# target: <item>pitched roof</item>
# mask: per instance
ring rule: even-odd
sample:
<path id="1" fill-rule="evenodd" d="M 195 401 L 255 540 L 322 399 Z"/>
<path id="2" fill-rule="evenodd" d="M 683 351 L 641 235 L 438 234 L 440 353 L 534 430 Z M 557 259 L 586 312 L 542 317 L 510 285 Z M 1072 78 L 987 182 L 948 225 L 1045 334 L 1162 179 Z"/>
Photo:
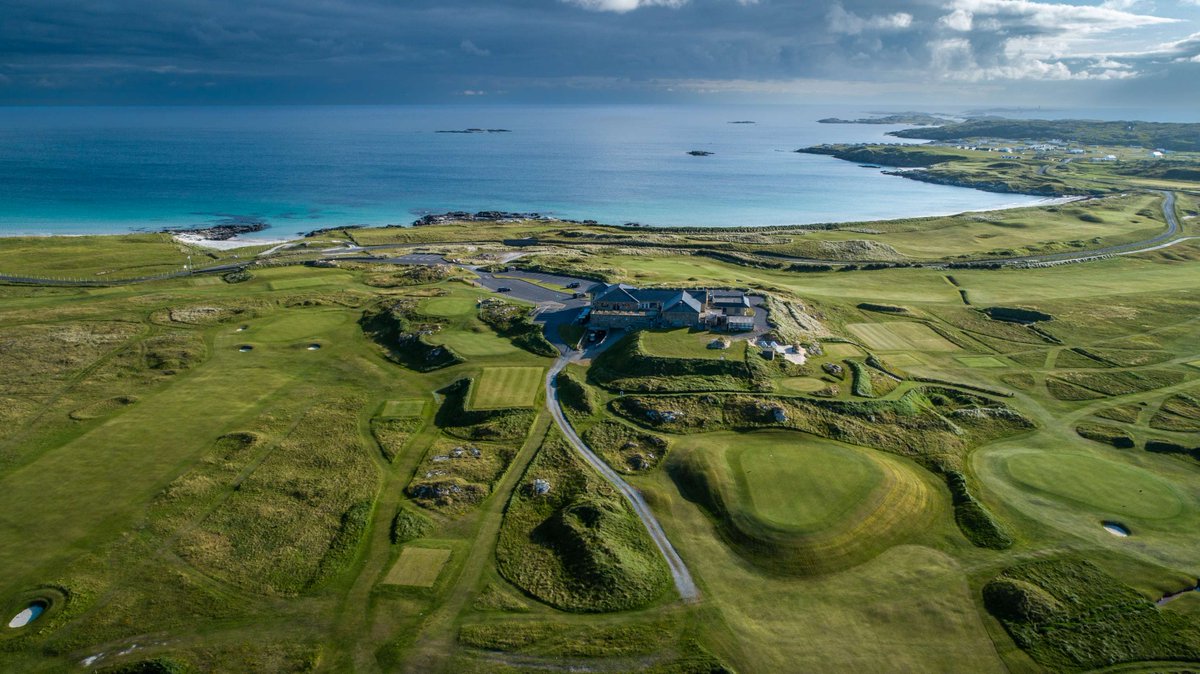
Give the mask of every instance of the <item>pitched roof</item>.
<path id="1" fill-rule="evenodd" d="M 629 291 L 636 291 L 637 289 L 625 284 L 614 284 L 599 292 L 593 301 L 600 302 L 632 302 L 636 303 L 640 300 Z"/>
<path id="2" fill-rule="evenodd" d="M 700 313 L 702 309 L 700 302 L 688 292 L 680 292 L 664 303 L 663 312 L 677 312 L 690 310 L 695 313 Z"/>

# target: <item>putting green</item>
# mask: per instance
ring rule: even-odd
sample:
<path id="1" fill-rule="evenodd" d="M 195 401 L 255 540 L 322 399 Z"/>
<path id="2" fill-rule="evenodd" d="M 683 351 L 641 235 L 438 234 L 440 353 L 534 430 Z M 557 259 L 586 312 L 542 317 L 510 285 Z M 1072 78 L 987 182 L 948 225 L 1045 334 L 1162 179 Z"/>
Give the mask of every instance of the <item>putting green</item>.
<path id="1" fill-rule="evenodd" d="M 929 523 L 937 511 L 933 491 L 911 466 L 896 457 L 790 431 L 775 430 L 744 433 L 722 432 L 688 437 L 678 443 L 681 479 L 701 490 L 696 493 L 717 517 L 730 545 L 750 562 L 789 573 L 823 573 L 860 564 L 903 541 Z"/>
<path id="2" fill-rule="evenodd" d="M 489 367 L 484 369 L 472 388 L 471 405 L 472 409 L 496 409 L 533 406 L 542 384 L 543 367 Z"/>
<path id="3" fill-rule="evenodd" d="M 1107 514 L 1144 519 L 1168 519 L 1179 515 L 1183 509 L 1183 503 L 1177 491 L 1169 482 L 1141 468 L 1081 454 L 1040 452 L 1022 452 L 1006 457 L 1003 462 L 1005 472 L 1019 484 L 1051 496 Z"/>
<path id="4" fill-rule="evenodd" d="M 438 317 L 455 317 L 474 314 L 478 305 L 475 298 L 448 296 L 432 298 L 421 303 L 420 311 L 426 315 Z"/>
<path id="5" fill-rule="evenodd" d="M 818 391 L 825 388 L 829 385 L 822 380 L 810 377 L 791 377 L 780 381 L 781 387 L 789 391 L 802 392 L 806 393 Z"/>
<path id="6" fill-rule="evenodd" d="M 520 353 L 520 349 L 512 345 L 510 341 L 500 337 L 489 330 L 481 332 L 472 332 L 460 330 L 449 330 L 433 336 L 434 340 L 449 347 L 462 356 L 471 357 L 503 356 Z"/>
<path id="7" fill-rule="evenodd" d="M 846 326 L 849 331 L 872 348 L 883 351 L 905 351 L 909 350 L 933 352 L 947 352 L 960 350 L 958 346 L 947 340 L 924 324 L 910 321 L 893 321 L 881 323 L 866 323 L 850 324 Z"/>
<path id="8" fill-rule="evenodd" d="M 983 355 L 985 356 L 964 356 L 958 357 L 955 359 L 967 367 L 974 368 L 1000 368 L 1007 367 L 1006 363 L 996 357 Z"/>
<path id="9" fill-rule="evenodd" d="M 861 452 L 824 442 L 798 443 L 789 444 L 750 442 L 747 446 L 730 449 L 725 456 L 737 480 L 741 499 L 750 505 L 756 515 L 773 526 L 801 532 L 819 531 L 839 521 L 866 499 L 880 486 L 883 476 L 880 466 Z"/>
<path id="10" fill-rule="evenodd" d="M 254 338 L 259 341 L 276 342 L 286 342 L 310 339 L 326 334 L 345 324 L 350 318 L 350 314 L 340 311 L 298 310 L 286 312 L 280 317 L 254 329 Z"/>

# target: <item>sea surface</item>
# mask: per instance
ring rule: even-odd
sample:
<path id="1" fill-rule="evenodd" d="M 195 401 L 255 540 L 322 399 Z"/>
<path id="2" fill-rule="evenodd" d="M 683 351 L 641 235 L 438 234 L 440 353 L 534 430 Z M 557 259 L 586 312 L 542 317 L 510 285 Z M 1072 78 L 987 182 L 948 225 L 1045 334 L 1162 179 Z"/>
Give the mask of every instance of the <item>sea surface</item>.
<path id="1" fill-rule="evenodd" d="M 919 183 L 827 157 L 793 153 L 794 149 L 824 142 L 901 141 L 885 135 L 890 126 L 817 124 L 825 116 L 860 116 L 862 111 L 810 106 L 465 106 L 116 108 L 112 107 L 0 108 L 0 235 L 111 233 L 261 220 L 271 227 L 255 237 L 276 238 L 332 226 L 407 224 L 422 214 L 452 210 L 506 210 L 615 223 L 636 222 L 659 226 L 755 226 L 898 218 L 1033 204 L 1038 198 Z M 436 133 L 473 127 L 510 130 L 506 133 Z M 690 150 L 713 152 L 709 157 L 689 156 Z"/>

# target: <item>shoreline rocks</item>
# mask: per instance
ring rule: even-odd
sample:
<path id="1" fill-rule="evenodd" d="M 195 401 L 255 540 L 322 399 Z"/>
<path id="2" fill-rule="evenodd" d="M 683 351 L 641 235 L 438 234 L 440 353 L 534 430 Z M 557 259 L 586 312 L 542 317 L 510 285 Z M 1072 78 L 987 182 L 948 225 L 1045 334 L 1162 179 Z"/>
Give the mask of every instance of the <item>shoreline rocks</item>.
<path id="1" fill-rule="evenodd" d="M 162 233 L 177 235 L 182 234 L 191 234 L 206 240 L 217 241 L 226 241 L 243 234 L 259 232 L 271 228 L 269 224 L 259 218 L 238 216 L 226 217 L 220 224 L 187 228 L 163 228 Z"/>

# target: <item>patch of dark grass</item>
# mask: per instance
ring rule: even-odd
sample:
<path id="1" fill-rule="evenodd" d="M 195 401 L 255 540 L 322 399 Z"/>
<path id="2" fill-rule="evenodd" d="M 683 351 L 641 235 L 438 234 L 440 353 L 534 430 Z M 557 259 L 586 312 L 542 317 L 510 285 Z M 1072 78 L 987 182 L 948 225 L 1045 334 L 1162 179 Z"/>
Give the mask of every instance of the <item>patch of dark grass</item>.
<path id="1" fill-rule="evenodd" d="M 652 541 L 626 501 L 610 485 L 586 467 L 558 433 L 551 433 L 526 471 L 520 487 L 514 491 L 507 507 L 495 554 L 500 575 L 531 596 L 562 611 L 601 612 L 639 608 L 663 596 L 671 586 L 669 572 Z M 549 487 L 544 493 L 534 487 L 538 479 Z"/>
<path id="2" fill-rule="evenodd" d="M 1134 448 L 1135 444 L 1133 437 L 1122 429 L 1104 424 L 1082 423 L 1077 425 L 1075 429 L 1077 434 L 1087 439 L 1122 449 Z"/>
<path id="3" fill-rule="evenodd" d="M 590 658 L 623 657 L 655 654 L 678 639 L 678 630 L 671 621 L 641 622 L 575 627 L 566 627 L 560 623 L 540 621 L 508 620 L 500 622 L 476 623 L 464 625 L 459 632 L 458 642 L 474 648 L 511 653 L 535 654 L 541 657 L 586 657 Z"/>
<path id="4" fill-rule="evenodd" d="M 1142 409 L 1139 405 L 1133 404 L 1127 404 L 1104 408 L 1094 413 L 1095 416 L 1114 421 L 1126 423 L 1136 423 Z"/>
<path id="5" fill-rule="evenodd" d="M 1092 372 L 1062 372 L 1047 378 L 1047 388 L 1053 396 L 1061 400 L 1075 400 L 1099 398 L 1109 396 L 1117 396 L 1143 392 L 1180 383 L 1184 379 L 1184 374 L 1171 370 L 1127 370 Z"/>
<path id="6" fill-rule="evenodd" d="M 595 397 L 587 385 L 580 381 L 567 371 L 562 371 L 555 378 L 559 399 L 567 409 L 577 415 L 585 417 L 593 415 L 597 409 Z"/>
<path id="7" fill-rule="evenodd" d="M 519 441 L 527 435 L 536 415 L 535 410 L 524 408 L 512 408 L 489 410 L 467 410 L 466 403 L 471 384 L 470 378 L 463 378 L 438 391 L 445 395 L 445 400 L 439 408 L 434 422 L 449 435 L 466 440 Z"/>
<path id="8" fill-rule="evenodd" d="M 587 445 L 598 453 L 615 471 L 629 474 L 648 471 L 660 464 L 667 452 L 668 442 L 661 437 L 615 420 L 604 420 L 589 427 L 582 436 Z"/>
<path id="9" fill-rule="evenodd" d="M 513 344 L 534 354 L 547 357 L 557 357 L 560 353 L 544 336 L 542 327 L 532 321 L 533 308 L 513 304 L 495 299 L 487 299 L 479 305 L 479 319 L 494 329 L 498 334 L 511 340 Z"/>
<path id="10" fill-rule="evenodd" d="M 1088 562 L 1062 559 L 1035 562 L 1007 569 L 983 588 L 984 605 L 1001 622 L 1017 644 L 1039 664 L 1052 671 L 1078 671 L 1098 669 L 1138 661 L 1195 661 L 1200 658 L 1200 623 L 1185 614 L 1160 609 L 1155 603 Z"/>
<path id="11" fill-rule="evenodd" d="M 727 390 L 766 390 L 771 387 L 769 371 L 761 358 L 748 354 L 746 360 L 733 360 L 674 358 L 650 355 L 643 347 L 641 333 L 634 333 L 626 336 L 595 359 L 589 370 L 589 379 L 610 390 L 636 391 L 645 392 Z"/>
<path id="12" fill-rule="evenodd" d="M 390 532 L 390 539 L 393 544 L 401 544 L 426 537 L 433 529 L 433 522 L 426 516 L 405 507 L 401 506 L 392 521 Z"/>
<path id="13" fill-rule="evenodd" d="M 420 372 L 427 372 L 466 362 L 463 358 L 447 346 L 433 343 L 431 338 L 443 327 L 442 323 L 416 313 L 416 299 L 393 300 L 365 311 L 359 322 L 365 334 L 381 346 L 386 356 L 395 362 Z"/>
<path id="14" fill-rule="evenodd" d="M 423 420 L 419 418 L 375 418 L 371 420 L 372 433 L 379 446 L 384 457 L 389 462 L 393 462 L 397 456 L 401 454 L 408 441 L 422 426 Z"/>

